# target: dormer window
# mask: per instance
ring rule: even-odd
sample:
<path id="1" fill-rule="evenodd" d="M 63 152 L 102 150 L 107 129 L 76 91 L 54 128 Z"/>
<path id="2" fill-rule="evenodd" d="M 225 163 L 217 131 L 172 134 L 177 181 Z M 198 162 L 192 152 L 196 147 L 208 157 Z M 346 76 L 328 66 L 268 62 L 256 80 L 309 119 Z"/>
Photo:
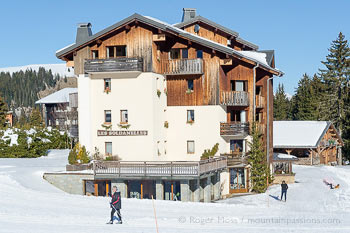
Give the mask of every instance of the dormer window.
<path id="1" fill-rule="evenodd" d="M 107 46 L 106 51 L 106 57 L 109 58 L 126 57 L 126 45 L 121 45 L 123 46 Z"/>

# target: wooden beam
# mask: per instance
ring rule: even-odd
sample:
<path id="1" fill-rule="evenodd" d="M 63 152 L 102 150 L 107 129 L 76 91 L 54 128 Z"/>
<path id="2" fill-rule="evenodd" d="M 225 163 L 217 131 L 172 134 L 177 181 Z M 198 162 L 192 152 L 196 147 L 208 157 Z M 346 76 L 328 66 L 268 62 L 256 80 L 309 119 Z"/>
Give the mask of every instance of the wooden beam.
<path id="1" fill-rule="evenodd" d="M 220 59 L 220 65 L 232 65 L 232 59 Z"/>
<path id="2" fill-rule="evenodd" d="M 96 181 L 94 184 L 94 190 L 95 194 L 94 192 L 95 196 L 98 196 L 98 184 Z"/>
<path id="3" fill-rule="evenodd" d="M 212 50 L 212 54 L 216 54 L 216 52 L 213 48 Z"/>
<path id="4" fill-rule="evenodd" d="M 143 183 L 141 181 L 141 199 L 143 199 Z"/>
<path id="5" fill-rule="evenodd" d="M 171 200 L 174 200 L 173 185 L 173 182 L 171 182 Z"/>
<path id="6" fill-rule="evenodd" d="M 130 30 L 130 26 L 127 24 L 125 27 L 126 30 Z"/>
<path id="7" fill-rule="evenodd" d="M 166 37 L 165 34 L 153 34 L 153 41 L 166 41 Z"/>
<path id="8" fill-rule="evenodd" d="M 106 195 L 108 198 L 109 188 L 109 184 L 107 180 L 106 182 Z"/>
<path id="9" fill-rule="evenodd" d="M 99 38 L 96 42 L 96 43 L 98 46 L 102 44 L 102 40 L 100 39 Z"/>
<path id="10" fill-rule="evenodd" d="M 67 61 L 66 64 L 67 67 L 74 67 L 74 61 Z"/>
<path id="11" fill-rule="evenodd" d="M 162 33 L 161 29 L 158 29 L 158 34 L 162 34 Z"/>

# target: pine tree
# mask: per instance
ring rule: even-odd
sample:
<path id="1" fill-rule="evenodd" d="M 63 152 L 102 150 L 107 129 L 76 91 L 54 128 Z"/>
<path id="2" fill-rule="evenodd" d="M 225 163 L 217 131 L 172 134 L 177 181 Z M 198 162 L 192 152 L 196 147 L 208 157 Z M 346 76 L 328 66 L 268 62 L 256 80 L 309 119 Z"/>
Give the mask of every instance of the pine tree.
<path id="1" fill-rule="evenodd" d="M 279 83 L 278 88 L 274 96 L 274 100 L 273 102 L 274 108 L 273 106 L 274 112 L 274 120 L 288 120 L 289 115 L 288 113 L 290 109 L 290 104 L 284 89 L 284 85 Z"/>
<path id="2" fill-rule="evenodd" d="M 269 169 L 267 165 L 266 156 L 266 154 L 263 148 L 262 141 L 262 136 L 258 131 L 256 122 L 254 122 L 252 128 L 252 142 L 249 142 L 250 149 L 248 161 L 251 166 L 251 171 L 252 189 L 254 192 L 261 193 L 265 192 L 267 188 L 267 179 L 269 179 L 269 183 L 271 182 L 271 178 Z"/>
<path id="3" fill-rule="evenodd" d="M 350 66 L 350 50 L 348 42 L 343 34 L 340 32 L 336 40 L 332 41 L 331 45 L 329 49 L 329 53 L 326 57 L 326 61 L 322 61 L 322 63 L 326 68 L 324 69 L 320 69 L 321 78 L 325 85 L 325 94 L 322 103 L 322 107 L 323 119 L 332 121 L 342 137 L 343 131 L 348 129 L 350 124 L 349 116 L 350 106 L 349 98 Z M 347 144 L 349 138 L 343 138 Z M 345 145 L 345 148 L 349 148 L 349 145 Z M 348 133 L 344 134 L 347 137 Z"/>
<path id="4" fill-rule="evenodd" d="M 350 69 L 350 51 L 347 40 L 345 40 L 345 36 L 340 32 L 337 39 L 333 41 L 329 49 L 329 53 L 326 57 L 326 61 L 320 62 L 325 65 L 327 69 L 320 69 L 321 77 L 326 86 L 326 95 L 324 100 L 327 104 L 328 113 L 325 117 L 333 121 L 336 127 L 340 130 L 342 129 L 341 125 L 344 117 L 344 109 L 345 99 L 348 93 L 345 93 L 346 89 L 349 85 Z"/>
<path id="5" fill-rule="evenodd" d="M 306 74 L 304 74 L 302 79 L 298 82 L 298 86 L 293 101 L 293 119 L 298 120 L 318 120 L 318 103 L 317 96 L 318 94 L 314 88 L 312 84 L 313 84 L 313 80 Z"/>
<path id="6" fill-rule="evenodd" d="M 42 127 L 42 119 L 40 111 L 38 108 L 34 108 L 31 113 L 30 117 L 30 121 L 29 122 L 32 127 Z"/>

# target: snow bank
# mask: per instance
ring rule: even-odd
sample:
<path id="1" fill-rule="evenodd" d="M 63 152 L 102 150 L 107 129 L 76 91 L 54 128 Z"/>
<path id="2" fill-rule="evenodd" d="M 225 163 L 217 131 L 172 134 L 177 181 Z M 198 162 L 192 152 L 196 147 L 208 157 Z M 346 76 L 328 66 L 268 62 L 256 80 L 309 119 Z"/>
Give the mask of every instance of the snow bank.
<path id="1" fill-rule="evenodd" d="M 226 232 L 242 232 L 246 233 L 259 232 L 279 233 L 284 232 L 305 232 L 310 233 L 349 232 L 350 224 L 350 167 L 331 167 L 293 166 L 296 173 L 296 179 L 298 183 L 290 184 L 287 195 L 287 202 L 281 202 L 277 200 L 280 195 L 280 185 L 270 186 L 266 194 L 243 196 L 224 200 L 217 203 L 198 203 L 166 201 L 154 201 L 159 229 L 161 233 Z M 44 171 L 51 172 L 62 171 L 67 163 L 68 150 L 53 150 L 47 156 L 34 159 L 0 159 L 1 168 L 0 177 L 0 232 L 14 232 L 18 233 L 27 232 L 45 233 L 78 232 L 94 233 L 99 232 L 118 232 L 129 233 L 156 232 L 153 210 L 152 200 L 122 199 L 122 207 L 123 225 L 106 225 L 110 212 L 109 203 L 110 199 L 106 197 L 100 197 L 72 195 L 62 192 L 41 178 Z M 327 177 L 331 177 L 335 182 L 340 184 L 340 189 L 332 190 L 321 181 Z"/>

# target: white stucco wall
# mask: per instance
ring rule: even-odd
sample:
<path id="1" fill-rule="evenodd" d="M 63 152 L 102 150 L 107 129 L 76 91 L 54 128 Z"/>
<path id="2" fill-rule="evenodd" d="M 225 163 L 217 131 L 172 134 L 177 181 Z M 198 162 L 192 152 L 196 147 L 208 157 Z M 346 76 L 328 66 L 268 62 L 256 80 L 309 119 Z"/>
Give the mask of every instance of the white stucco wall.
<path id="1" fill-rule="evenodd" d="M 164 127 L 166 100 L 166 96 L 164 92 L 165 85 L 164 76 L 151 73 L 117 73 L 92 75 L 88 77 L 90 88 L 85 85 L 81 85 L 82 92 L 79 87 L 79 94 L 83 93 L 80 99 L 84 98 L 89 99 L 91 105 L 79 105 L 79 126 L 82 130 L 80 131 L 79 138 L 81 143 L 86 146 L 89 151 L 93 152 L 96 146 L 103 155 L 105 152 L 105 142 L 112 142 L 112 154 L 117 155 L 124 161 L 152 161 L 157 160 L 158 154 L 158 147 L 162 149 L 164 142 Z M 147 130 L 148 136 L 97 136 L 97 130 L 105 130 L 101 125 L 105 122 L 104 110 L 111 110 L 112 118 L 112 130 L 126 130 L 119 127 L 121 115 L 120 110 L 128 110 L 128 119 L 130 126 L 129 130 Z M 111 78 L 111 92 L 107 94 L 104 91 L 104 78 Z M 162 92 L 159 98 L 157 94 L 157 88 Z M 87 89 L 91 91 L 89 97 L 85 94 Z M 90 135 L 91 139 L 91 143 L 87 140 L 88 136 L 84 134 Z M 87 127 L 91 130 L 86 130 Z"/>

